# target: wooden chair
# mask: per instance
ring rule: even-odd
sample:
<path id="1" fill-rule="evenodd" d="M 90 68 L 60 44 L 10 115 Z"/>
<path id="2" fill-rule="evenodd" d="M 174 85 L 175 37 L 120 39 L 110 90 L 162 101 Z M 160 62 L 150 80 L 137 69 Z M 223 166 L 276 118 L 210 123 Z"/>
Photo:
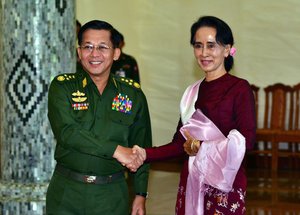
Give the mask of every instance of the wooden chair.
<path id="1" fill-rule="evenodd" d="M 299 146 L 300 148 L 300 93 L 300 83 L 293 87 L 293 92 L 291 104 L 291 112 L 289 116 L 289 123 L 287 129 L 282 130 L 277 133 L 276 136 L 276 142 L 280 143 L 283 142 L 287 144 L 287 148 L 288 149 L 284 150 L 279 149 L 278 152 L 278 156 L 283 157 L 288 157 L 289 159 L 289 167 L 298 169 L 299 167 L 300 151 Z"/>
<path id="2" fill-rule="evenodd" d="M 295 106 L 294 111 L 294 126 L 293 128 L 296 133 L 297 134 L 294 134 L 297 138 L 295 142 L 295 165 L 296 169 L 299 169 L 300 167 L 300 140 L 299 136 L 300 130 L 300 83 L 299 83 L 293 87 L 294 91 Z"/>
<path id="3" fill-rule="evenodd" d="M 252 166 L 258 166 L 259 162 L 259 158 L 257 153 L 259 149 L 258 146 L 258 144 L 255 144 L 254 149 L 254 150 L 247 152 L 246 158 L 247 156 L 246 163 L 247 161 L 247 166 L 251 167 Z M 259 93 L 259 87 L 253 84 L 250 85 L 254 96 L 255 104 L 256 118 L 256 122 L 258 122 L 258 111 Z"/>
<path id="4" fill-rule="evenodd" d="M 264 117 L 263 128 L 258 128 L 256 134 L 256 138 L 257 142 L 263 142 L 262 149 L 257 150 L 255 153 L 259 154 L 260 156 L 264 156 L 265 160 L 269 160 L 271 157 L 271 170 L 276 171 L 278 167 L 278 139 L 276 139 L 278 132 L 286 129 L 289 124 L 288 120 L 290 119 L 290 111 L 292 99 L 292 94 L 293 90 L 291 86 L 285 85 L 281 83 L 276 83 L 276 84 L 268 86 L 264 88 L 265 94 L 265 106 Z"/>

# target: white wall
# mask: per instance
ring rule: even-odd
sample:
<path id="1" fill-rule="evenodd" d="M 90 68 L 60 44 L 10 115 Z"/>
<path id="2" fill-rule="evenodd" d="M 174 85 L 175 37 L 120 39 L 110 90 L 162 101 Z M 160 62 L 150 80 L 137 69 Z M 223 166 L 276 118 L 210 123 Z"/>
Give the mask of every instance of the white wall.
<path id="1" fill-rule="evenodd" d="M 253 0 L 249 1 L 233 0 L 212 0 L 208 1 L 200 0 L 103 0 L 76 0 L 77 6 L 77 18 L 82 24 L 93 19 L 101 19 L 109 22 L 124 34 L 126 43 L 125 52 L 134 56 L 139 64 L 141 75 L 142 88 L 148 99 L 151 114 L 154 145 L 161 145 L 170 141 L 175 130 L 179 117 L 179 102 L 185 87 L 204 75 L 198 68 L 195 62 L 192 49 L 189 44 L 190 27 L 197 18 L 203 15 L 214 15 L 226 21 L 231 27 L 234 34 L 237 51 L 235 58 L 235 66 L 233 74 L 246 79 L 262 88 L 270 84 L 280 82 L 293 85 L 300 82 L 300 73 L 299 69 L 300 63 L 300 0 L 275 0 L 271 1 Z M 260 101 L 264 96 L 261 88 Z"/>

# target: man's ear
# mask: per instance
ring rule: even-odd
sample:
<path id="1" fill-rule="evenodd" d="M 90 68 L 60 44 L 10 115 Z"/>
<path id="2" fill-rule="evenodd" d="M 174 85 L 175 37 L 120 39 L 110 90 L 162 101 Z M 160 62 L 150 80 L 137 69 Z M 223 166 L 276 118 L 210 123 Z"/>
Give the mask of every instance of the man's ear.
<path id="1" fill-rule="evenodd" d="M 80 47 L 77 47 L 76 51 L 77 49 L 77 55 L 80 60 L 81 60 L 81 52 Z"/>
<path id="2" fill-rule="evenodd" d="M 115 48 L 114 51 L 114 55 L 113 60 L 115 61 L 119 59 L 121 52 L 120 48 Z"/>

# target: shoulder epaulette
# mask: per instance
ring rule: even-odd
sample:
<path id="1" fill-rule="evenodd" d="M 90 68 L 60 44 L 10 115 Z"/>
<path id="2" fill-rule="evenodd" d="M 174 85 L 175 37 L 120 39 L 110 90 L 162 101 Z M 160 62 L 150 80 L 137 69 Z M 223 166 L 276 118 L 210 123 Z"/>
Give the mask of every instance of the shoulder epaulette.
<path id="1" fill-rule="evenodd" d="M 123 84 L 125 84 L 129 86 L 131 86 L 137 89 L 140 89 L 141 88 L 140 84 L 131 79 L 122 77 L 115 76 L 114 79 L 115 80 Z"/>
<path id="2" fill-rule="evenodd" d="M 76 78 L 76 73 L 68 73 L 64 74 L 61 74 L 57 76 L 56 75 L 56 80 L 60 82 L 63 82 L 73 80 Z"/>

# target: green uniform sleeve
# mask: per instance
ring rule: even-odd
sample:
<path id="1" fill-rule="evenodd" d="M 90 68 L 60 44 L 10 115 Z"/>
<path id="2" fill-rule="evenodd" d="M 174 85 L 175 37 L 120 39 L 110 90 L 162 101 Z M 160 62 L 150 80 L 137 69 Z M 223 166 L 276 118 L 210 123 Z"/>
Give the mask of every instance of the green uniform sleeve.
<path id="1" fill-rule="evenodd" d="M 152 139 L 151 126 L 149 112 L 147 102 L 145 97 L 141 90 L 140 92 L 141 94 L 141 108 L 137 116 L 137 118 L 134 124 L 131 129 L 129 140 L 130 140 L 131 147 L 134 145 L 138 145 L 143 148 L 150 147 L 152 146 Z M 135 193 L 146 193 L 147 191 L 149 172 L 150 166 L 147 162 L 138 169 L 136 173 L 131 173 L 131 176 L 133 176 L 133 178 Z"/>

